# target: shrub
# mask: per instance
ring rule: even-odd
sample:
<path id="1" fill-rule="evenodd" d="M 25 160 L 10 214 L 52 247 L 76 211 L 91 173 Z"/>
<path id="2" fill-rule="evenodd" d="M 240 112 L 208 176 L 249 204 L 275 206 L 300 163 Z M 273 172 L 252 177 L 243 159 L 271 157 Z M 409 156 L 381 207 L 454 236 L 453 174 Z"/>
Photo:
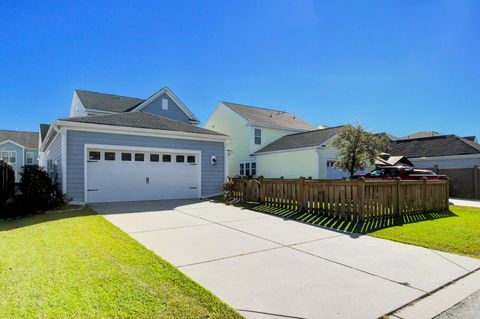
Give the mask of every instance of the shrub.
<path id="1" fill-rule="evenodd" d="M 233 194 L 235 189 L 235 183 L 230 179 L 223 184 L 224 194 L 224 200 L 228 202 L 229 201 L 233 198 Z"/>
<path id="2" fill-rule="evenodd" d="M 32 208 L 33 211 L 42 211 L 57 207 L 64 204 L 64 196 L 58 189 L 58 185 L 53 183 L 47 172 L 44 169 L 37 166 L 25 166 L 21 174 L 20 189 L 22 193 L 21 200 L 26 202 L 27 206 Z"/>

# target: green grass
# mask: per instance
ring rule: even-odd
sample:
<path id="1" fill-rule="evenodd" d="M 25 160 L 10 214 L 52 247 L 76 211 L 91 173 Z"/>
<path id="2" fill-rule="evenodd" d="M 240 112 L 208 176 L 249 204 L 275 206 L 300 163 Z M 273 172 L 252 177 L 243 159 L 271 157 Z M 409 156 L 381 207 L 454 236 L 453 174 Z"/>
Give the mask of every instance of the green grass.
<path id="1" fill-rule="evenodd" d="M 297 212 L 290 210 L 262 205 L 256 206 L 246 206 L 257 211 L 316 225 L 346 232 L 365 234 L 377 237 L 457 254 L 480 258 L 480 209 L 456 206 L 451 206 L 449 211 L 432 212 L 414 215 L 407 215 L 400 218 L 396 218 L 371 220 L 364 223 L 359 223 L 327 217 L 311 213 Z"/>
<path id="2" fill-rule="evenodd" d="M 406 243 L 425 247 L 438 250 L 480 258 L 480 209 L 467 207 L 451 206 L 450 211 L 455 215 L 448 217 L 429 220 L 397 226 L 390 227 L 371 232 L 369 235 L 377 237 Z"/>
<path id="3" fill-rule="evenodd" d="M 208 318 L 239 318 L 242 317 L 212 294 L 188 278 L 175 268 L 141 245 L 100 216 L 86 208 L 77 211 L 49 213 L 14 220 L 0 221 L 0 318 Z"/>

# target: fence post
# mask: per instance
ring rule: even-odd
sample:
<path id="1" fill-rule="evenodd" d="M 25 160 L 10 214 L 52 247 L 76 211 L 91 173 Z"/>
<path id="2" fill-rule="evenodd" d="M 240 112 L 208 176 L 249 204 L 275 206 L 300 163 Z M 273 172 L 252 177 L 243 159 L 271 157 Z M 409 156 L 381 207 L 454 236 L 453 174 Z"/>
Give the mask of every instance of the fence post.
<path id="1" fill-rule="evenodd" d="M 423 181 L 421 189 L 422 207 L 422 211 L 423 213 L 427 212 L 428 209 L 427 204 L 427 177 L 423 176 L 425 177 L 422 177 L 422 181 Z"/>
<path id="2" fill-rule="evenodd" d="M 305 194 L 306 194 L 305 189 L 305 177 L 301 177 L 300 180 L 300 188 L 299 197 L 297 200 L 299 201 L 298 205 L 301 212 L 305 211 L 306 207 L 306 203 Z"/>
<path id="3" fill-rule="evenodd" d="M 449 182 L 449 178 L 447 175 L 446 180 L 446 201 L 445 206 L 446 204 L 446 210 L 449 210 L 449 197 L 450 195 L 449 190 L 449 186 L 450 180 Z"/>
<path id="4" fill-rule="evenodd" d="M 359 202 L 359 220 L 360 222 L 364 222 L 365 220 L 365 178 L 363 177 L 360 178 L 359 187 L 359 197 L 360 195 Z"/>
<path id="5" fill-rule="evenodd" d="M 473 169 L 474 170 L 473 177 L 474 178 L 473 185 L 473 197 L 476 199 L 480 199 L 480 173 L 478 165 L 475 165 Z"/>
<path id="6" fill-rule="evenodd" d="M 263 205 L 264 203 L 264 194 L 263 181 L 263 177 L 261 176 L 256 180 L 258 180 L 259 198 L 259 203 Z"/>
<path id="7" fill-rule="evenodd" d="M 402 206 L 401 194 L 400 189 L 401 191 L 401 184 L 400 186 L 401 180 L 401 178 L 399 177 L 395 177 L 394 179 L 396 182 L 395 189 L 395 197 L 396 195 L 395 202 L 395 206 L 394 217 L 398 217 L 401 216 Z"/>

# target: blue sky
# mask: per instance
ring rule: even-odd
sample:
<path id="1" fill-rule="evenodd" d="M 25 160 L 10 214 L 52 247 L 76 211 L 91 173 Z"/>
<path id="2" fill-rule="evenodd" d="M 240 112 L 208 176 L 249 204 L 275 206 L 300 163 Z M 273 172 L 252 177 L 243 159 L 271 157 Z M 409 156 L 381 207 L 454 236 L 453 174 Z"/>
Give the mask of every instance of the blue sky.
<path id="1" fill-rule="evenodd" d="M 68 115 L 74 88 L 145 98 L 164 86 L 169 86 L 204 123 L 219 100 L 288 110 L 316 125 L 335 125 L 347 123 L 360 123 L 377 132 L 386 131 L 398 136 L 421 130 L 433 130 L 461 135 L 480 135 L 480 1 L 405 1 L 341 1 L 276 0 L 242 1 L 37 1 L 1 1 L 0 9 L 0 129 L 36 130 L 40 122 L 49 122 Z"/>

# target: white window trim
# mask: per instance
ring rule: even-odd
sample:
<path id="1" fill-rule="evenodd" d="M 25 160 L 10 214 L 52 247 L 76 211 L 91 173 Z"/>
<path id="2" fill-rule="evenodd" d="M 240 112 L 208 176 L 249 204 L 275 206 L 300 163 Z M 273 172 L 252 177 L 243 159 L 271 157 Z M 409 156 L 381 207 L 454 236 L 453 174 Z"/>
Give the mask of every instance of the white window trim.
<path id="1" fill-rule="evenodd" d="M 7 159 L 6 163 L 9 164 L 17 164 L 18 162 L 17 152 L 15 151 L 5 150 L 1 150 L 0 153 L 0 159 L 3 159 L 3 155 L 6 154 Z M 15 154 L 15 160 L 14 162 L 10 161 L 12 154 Z"/>
<path id="2" fill-rule="evenodd" d="M 168 110 L 169 104 L 169 102 L 167 98 L 162 98 L 162 110 Z"/>
<path id="3" fill-rule="evenodd" d="M 253 141 L 254 145 L 262 145 L 262 129 L 260 128 L 253 128 Z M 255 133 L 258 130 L 260 133 L 259 139 L 260 137 L 260 143 L 256 143 L 256 139 L 257 137 Z"/>
<path id="4" fill-rule="evenodd" d="M 254 163 L 256 166 L 256 162 L 255 160 L 252 160 L 248 161 L 243 161 L 239 162 L 238 169 L 238 175 L 241 176 L 249 176 L 245 174 L 246 169 L 246 165 L 247 163 L 250 164 L 250 168 L 249 169 L 251 173 L 252 171 L 252 164 Z M 243 164 L 244 166 L 244 174 L 240 174 L 240 165 Z M 255 174 L 250 174 L 250 176 L 256 176 L 257 174 L 257 167 L 255 167 Z"/>
<path id="5" fill-rule="evenodd" d="M 31 151 L 27 151 L 25 157 L 25 164 L 28 165 L 33 165 L 35 161 L 34 158 L 35 152 Z M 29 157 L 30 154 L 31 156 L 32 163 L 28 163 Z"/>

